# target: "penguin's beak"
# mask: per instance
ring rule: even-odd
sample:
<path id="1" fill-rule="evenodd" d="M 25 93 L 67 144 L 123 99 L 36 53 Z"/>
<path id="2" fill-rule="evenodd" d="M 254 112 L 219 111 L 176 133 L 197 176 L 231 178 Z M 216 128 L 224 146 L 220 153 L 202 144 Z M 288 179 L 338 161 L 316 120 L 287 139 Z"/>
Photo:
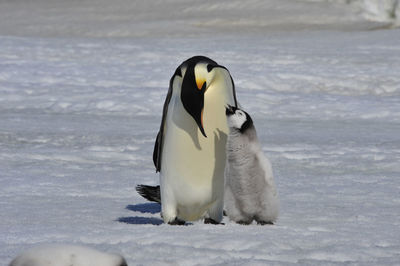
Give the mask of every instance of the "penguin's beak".
<path id="1" fill-rule="evenodd" d="M 196 80 L 194 72 L 194 68 L 188 68 L 182 82 L 181 99 L 183 105 L 185 109 L 193 118 L 196 122 L 200 130 L 204 137 L 207 137 L 204 129 L 203 122 L 204 100 L 204 94 L 206 90 L 207 86 L 206 82 L 203 80 Z"/>
<path id="2" fill-rule="evenodd" d="M 227 105 L 226 108 L 226 116 L 230 116 L 234 114 L 235 112 L 235 107 L 231 106 L 232 105 Z"/>

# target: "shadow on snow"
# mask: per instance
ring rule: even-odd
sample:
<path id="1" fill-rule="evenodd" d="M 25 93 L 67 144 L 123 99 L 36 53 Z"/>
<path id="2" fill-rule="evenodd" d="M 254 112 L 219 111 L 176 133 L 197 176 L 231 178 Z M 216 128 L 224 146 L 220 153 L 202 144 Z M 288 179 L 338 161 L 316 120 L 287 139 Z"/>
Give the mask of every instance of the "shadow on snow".
<path id="1" fill-rule="evenodd" d="M 122 217 L 118 218 L 118 222 L 130 224 L 137 224 L 135 225 L 142 224 L 146 224 L 159 225 L 163 224 L 163 220 L 159 219 L 160 218 L 146 217 L 140 217 L 137 216 L 133 217 Z"/>
<path id="2" fill-rule="evenodd" d="M 160 213 L 161 211 L 161 205 L 157 203 L 143 203 L 145 204 L 128 205 L 126 208 L 126 209 L 142 213 L 152 213 L 150 214 Z"/>
<path id="3" fill-rule="evenodd" d="M 135 216 L 131 217 L 121 217 L 117 219 L 118 222 L 130 224 L 144 224 L 161 225 L 163 222 L 163 220 L 159 218 L 149 217 L 144 217 Z M 126 209 L 137 212 L 144 213 L 156 214 L 161 212 L 161 205 L 157 203 L 143 203 L 145 204 L 127 205 Z"/>

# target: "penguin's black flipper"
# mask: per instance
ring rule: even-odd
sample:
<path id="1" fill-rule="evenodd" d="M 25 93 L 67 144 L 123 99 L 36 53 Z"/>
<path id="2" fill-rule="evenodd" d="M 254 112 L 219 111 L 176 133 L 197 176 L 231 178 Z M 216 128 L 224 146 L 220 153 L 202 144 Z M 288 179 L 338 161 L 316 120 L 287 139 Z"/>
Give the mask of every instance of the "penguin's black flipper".
<path id="1" fill-rule="evenodd" d="M 136 186 L 136 190 L 141 196 L 150 201 L 156 202 L 161 204 L 160 188 L 159 184 L 158 186 L 138 185 Z"/>
<path id="2" fill-rule="evenodd" d="M 161 133 L 159 132 L 158 132 L 155 143 L 153 153 L 153 162 L 156 168 L 156 172 L 159 172 L 160 170 L 160 165 L 159 167 L 160 162 L 159 157 L 160 157 L 159 153 L 161 137 Z"/>

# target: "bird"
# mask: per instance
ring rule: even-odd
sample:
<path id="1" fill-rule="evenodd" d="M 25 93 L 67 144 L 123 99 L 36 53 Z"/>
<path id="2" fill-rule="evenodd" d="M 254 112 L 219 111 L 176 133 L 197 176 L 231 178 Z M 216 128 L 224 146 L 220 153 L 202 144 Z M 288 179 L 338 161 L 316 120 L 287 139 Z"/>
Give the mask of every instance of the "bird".
<path id="1" fill-rule="evenodd" d="M 263 154 L 252 118 L 248 113 L 241 109 L 234 106 L 227 106 L 226 112 L 229 128 L 229 132 L 226 149 L 227 159 L 225 174 L 225 206 L 227 215 L 231 221 L 241 224 L 250 224 L 254 220 L 260 225 L 272 224 L 276 221 L 279 213 L 279 206 L 278 195 L 273 176 L 271 164 L 267 157 Z"/>
<path id="2" fill-rule="evenodd" d="M 126 260 L 121 255 L 101 252 L 97 250 L 88 247 L 76 245 L 56 244 L 41 244 L 43 245 L 36 246 L 21 253 L 8 265 L 11 266 L 86 266 L 127 266 Z"/>
<path id="3" fill-rule="evenodd" d="M 139 185 L 136 189 L 144 197 L 151 200 L 161 202 L 161 211 L 164 222 L 173 225 L 181 225 L 188 221 L 196 221 L 204 218 L 205 223 L 219 224 L 222 220 L 223 206 L 224 174 L 226 159 L 226 154 L 225 150 L 228 131 L 227 118 L 225 114 L 225 105 L 237 106 L 237 102 L 234 82 L 227 68 L 204 56 L 195 56 L 186 60 L 178 66 L 170 80 L 168 92 L 164 103 L 161 124 L 155 142 L 153 154 L 153 161 L 157 172 L 160 172 L 160 187 L 154 186 Z"/>

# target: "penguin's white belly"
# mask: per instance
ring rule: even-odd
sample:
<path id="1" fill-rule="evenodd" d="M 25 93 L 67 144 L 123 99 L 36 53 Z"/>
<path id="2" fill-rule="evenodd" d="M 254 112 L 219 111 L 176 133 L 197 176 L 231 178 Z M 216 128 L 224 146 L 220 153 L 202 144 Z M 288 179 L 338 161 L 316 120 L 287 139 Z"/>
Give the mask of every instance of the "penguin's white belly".
<path id="1" fill-rule="evenodd" d="M 199 141 L 199 147 L 195 146 L 191 137 L 185 132 L 175 126 L 171 128 L 170 127 L 166 137 L 166 145 L 164 145 L 162 174 L 165 182 L 169 184 L 173 189 L 176 201 L 179 203 L 198 204 L 202 201 L 205 201 L 204 204 L 209 204 L 212 199 L 212 185 L 214 180 L 218 174 L 218 168 L 215 156 L 215 149 L 218 148 Z M 213 137 L 209 139 L 214 143 Z M 203 136 L 199 136 L 201 139 Z"/>
<path id="2" fill-rule="evenodd" d="M 202 135 L 193 119 L 184 109 L 178 97 L 171 98 L 171 107 L 175 108 L 169 112 L 166 123 L 162 158 L 161 183 L 165 186 L 162 190 L 162 193 L 172 193 L 176 203 L 177 212 L 179 217 L 187 221 L 200 219 L 212 204 L 223 197 L 224 177 L 224 172 L 226 160 L 226 154 L 225 149 L 226 145 L 228 128 L 225 113 L 225 105 L 226 99 L 213 95 L 208 95 L 212 99 L 208 99 L 204 108 L 204 127 L 207 138 Z"/>

